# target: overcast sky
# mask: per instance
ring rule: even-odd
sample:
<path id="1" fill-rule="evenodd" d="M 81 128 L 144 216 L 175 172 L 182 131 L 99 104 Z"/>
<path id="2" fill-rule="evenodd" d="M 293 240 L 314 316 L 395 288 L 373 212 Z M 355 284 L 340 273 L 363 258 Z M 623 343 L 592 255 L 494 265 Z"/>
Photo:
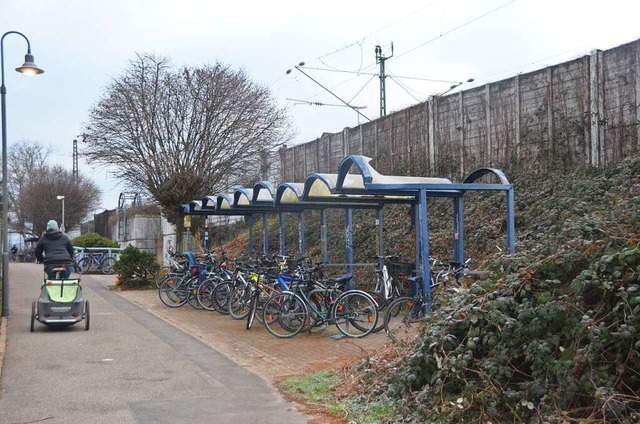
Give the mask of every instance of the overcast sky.
<path id="1" fill-rule="evenodd" d="M 396 111 L 448 90 L 452 84 L 474 78 L 475 82 L 461 84 L 458 91 L 584 55 L 593 49 L 607 49 L 640 38 L 640 0 L 402 0 L 393 2 L 373 0 L 280 1 L 148 0 L 0 0 L 0 34 L 14 29 L 27 35 L 37 64 L 46 71 L 42 76 L 27 78 L 12 70 L 22 64 L 27 45 L 21 37 L 11 34 L 4 39 L 5 83 L 7 90 L 7 124 L 9 145 L 30 139 L 54 148 L 54 161 L 72 168 L 72 142 L 81 132 L 91 109 L 111 79 L 119 75 L 136 53 L 153 53 L 170 58 L 177 65 L 197 66 L 218 61 L 246 70 L 253 80 L 270 88 L 277 101 L 288 108 L 297 131 L 296 144 L 367 121 L 296 69 L 286 75 L 286 71 L 304 60 L 307 74 L 371 119 L 379 117 L 379 82 L 374 50 L 380 44 L 384 56 L 390 56 L 393 42 L 393 57 L 387 60 L 387 112 Z M 116 208 L 120 192 L 126 190 L 103 169 L 95 169 L 80 159 L 80 172 L 93 178 L 103 190 L 102 208 Z"/>

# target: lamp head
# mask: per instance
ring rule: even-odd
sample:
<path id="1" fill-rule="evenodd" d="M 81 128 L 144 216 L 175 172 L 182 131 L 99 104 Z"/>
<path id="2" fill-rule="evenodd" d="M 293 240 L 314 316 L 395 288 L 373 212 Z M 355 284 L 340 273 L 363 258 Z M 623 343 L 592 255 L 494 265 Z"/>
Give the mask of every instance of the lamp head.
<path id="1" fill-rule="evenodd" d="M 34 56 L 30 53 L 25 54 L 25 63 L 20 67 L 15 69 L 16 71 L 28 76 L 41 74 L 45 72 L 37 66 L 34 61 Z"/>
<path id="2" fill-rule="evenodd" d="M 65 198 L 66 197 L 62 195 L 58 195 L 57 198 L 59 200 L 61 200 Z"/>

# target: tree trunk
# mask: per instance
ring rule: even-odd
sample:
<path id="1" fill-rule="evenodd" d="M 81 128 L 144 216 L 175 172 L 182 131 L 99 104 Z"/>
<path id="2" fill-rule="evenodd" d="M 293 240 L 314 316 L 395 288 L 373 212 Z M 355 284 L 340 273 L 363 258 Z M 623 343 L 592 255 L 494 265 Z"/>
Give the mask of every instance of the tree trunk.
<path id="1" fill-rule="evenodd" d="M 177 220 L 176 218 L 176 222 L 175 224 L 176 232 L 176 249 L 179 251 L 184 252 L 183 240 L 184 226 L 184 220 L 182 215 L 179 215 Z"/>

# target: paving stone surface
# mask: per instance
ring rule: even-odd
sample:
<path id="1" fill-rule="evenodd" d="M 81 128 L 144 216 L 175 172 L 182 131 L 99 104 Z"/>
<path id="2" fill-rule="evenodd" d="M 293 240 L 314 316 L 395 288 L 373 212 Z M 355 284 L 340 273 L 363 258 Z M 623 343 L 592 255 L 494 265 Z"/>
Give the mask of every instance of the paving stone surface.
<path id="1" fill-rule="evenodd" d="M 161 302 L 155 290 L 128 290 L 116 292 L 121 296 L 195 337 L 240 365 L 247 368 L 271 384 L 288 376 L 297 375 L 320 369 L 333 369 L 373 353 L 389 341 L 384 331 L 361 338 L 333 339 L 329 337 L 340 333 L 334 325 L 311 333 L 302 333 L 290 339 L 279 339 L 270 334 L 257 319 L 250 331 L 246 331 L 246 320 L 239 321 L 212 311 L 197 310 L 187 304 L 179 308 L 169 308 Z"/>

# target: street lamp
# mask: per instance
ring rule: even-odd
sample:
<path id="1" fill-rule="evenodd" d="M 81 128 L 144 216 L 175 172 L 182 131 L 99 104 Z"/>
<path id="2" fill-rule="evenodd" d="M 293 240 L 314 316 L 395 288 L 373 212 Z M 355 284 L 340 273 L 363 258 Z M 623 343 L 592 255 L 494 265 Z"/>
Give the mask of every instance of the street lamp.
<path id="1" fill-rule="evenodd" d="M 57 199 L 62 201 L 62 216 L 60 230 L 63 232 L 65 232 L 65 226 L 64 221 L 65 223 L 64 202 L 65 196 L 61 195 L 59 195 L 58 194 Z"/>
<path id="2" fill-rule="evenodd" d="M 33 55 L 31 54 L 30 43 L 27 37 L 21 33 L 16 31 L 5 32 L 0 40 L 0 60 L 1 82 L 0 90 L 1 100 L 2 140 L 2 177 L 3 181 L 2 200 L 2 233 L 3 231 L 2 243 L 2 316 L 9 316 L 8 300 L 9 281 L 8 224 L 8 185 L 7 156 L 6 114 L 6 92 L 4 72 L 4 53 L 3 48 L 4 38 L 10 34 L 17 34 L 24 38 L 27 43 L 27 52 L 25 56 L 25 63 L 15 71 L 28 75 L 36 75 L 45 72 L 36 66 Z"/>

